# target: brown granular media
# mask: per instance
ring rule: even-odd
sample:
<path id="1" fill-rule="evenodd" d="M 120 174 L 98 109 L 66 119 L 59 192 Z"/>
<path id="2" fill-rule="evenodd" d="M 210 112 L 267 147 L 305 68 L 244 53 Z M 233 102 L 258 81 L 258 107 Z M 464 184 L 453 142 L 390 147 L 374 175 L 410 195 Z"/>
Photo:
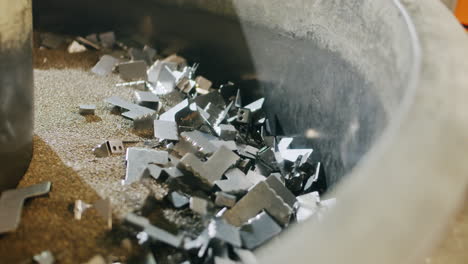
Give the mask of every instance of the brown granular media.
<path id="1" fill-rule="evenodd" d="M 99 59 L 103 54 L 101 51 L 94 50 L 90 48 L 84 52 L 71 54 L 66 51 L 68 43 L 64 43 L 62 46 L 57 49 L 49 49 L 40 47 L 40 40 L 39 33 L 36 32 L 34 35 L 33 47 L 33 65 L 35 69 L 62 69 L 71 68 L 82 69 L 87 70 L 94 66 Z M 69 43 L 72 39 L 67 39 Z"/>
<path id="2" fill-rule="evenodd" d="M 87 210 L 81 222 L 73 219 L 73 205 L 76 199 L 81 199 L 88 202 L 98 200 L 99 196 L 85 184 L 73 169 L 65 165 L 55 151 L 39 137 L 34 136 L 34 156 L 28 171 L 20 183 L 20 187 L 28 186 L 46 181 L 52 181 L 52 190 L 47 196 L 30 199 L 25 203 L 19 228 L 14 232 L 0 236 L 0 249 L 1 263 L 28 263 L 32 256 L 49 249 L 54 255 L 59 263 L 83 263 L 96 254 L 113 254 L 117 257 L 121 250 L 118 242 L 113 243 L 111 239 L 105 239 L 110 234 L 105 228 L 105 221 L 92 210 Z"/>

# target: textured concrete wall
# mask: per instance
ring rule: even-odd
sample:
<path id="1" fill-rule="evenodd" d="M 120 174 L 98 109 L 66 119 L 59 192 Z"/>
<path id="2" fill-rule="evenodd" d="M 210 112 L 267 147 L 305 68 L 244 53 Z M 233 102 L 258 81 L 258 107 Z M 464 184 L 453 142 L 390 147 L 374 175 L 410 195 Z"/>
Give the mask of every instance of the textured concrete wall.
<path id="1" fill-rule="evenodd" d="M 356 263 L 366 264 L 423 263 L 429 249 L 435 245 L 440 235 L 464 200 L 464 195 L 468 182 L 468 165 L 466 161 L 468 150 L 468 112 L 466 108 L 467 89 L 468 53 L 468 38 L 456 20 L 439 0 L 404 0 L 404 4 L 414 21 L 421 44 L 422 62 L 418 87 L 413 101 L 405 116 L 391 126 L 383 141 L 378 144 L 336 191 L 337 207 L 319 224 L 311 222 L 293 228 L 275 245 L 263 249 L 261 263 L 304 263 L 306 259 L 321 264 Z"/>

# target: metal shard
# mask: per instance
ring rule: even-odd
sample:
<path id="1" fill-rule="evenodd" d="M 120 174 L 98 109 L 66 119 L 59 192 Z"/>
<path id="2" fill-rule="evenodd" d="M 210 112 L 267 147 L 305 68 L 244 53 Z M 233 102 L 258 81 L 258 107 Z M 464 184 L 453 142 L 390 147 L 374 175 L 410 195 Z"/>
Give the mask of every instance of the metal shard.
<path id="1" fill-rule="evenodd" d="M 53 264 L 55 263 L 55 259 L 53 255 L 50 251 L 44 251 L 39 254 L 34 256 L 33 259 L 33 260 L 39 264 Z"/>
<path id="2" fill-rule="evenodd" d="M 161 71 L 163 68 L 167 67 L 171 70 L 175 70 L 177 69 L 177 65 L 175 63 L 169 62 L 165 62 L 158 60 L 147 70 L 148 81 L 154 84 L 155 84 L 158 82 Z"/>
<path id="3" fill-rule="evenodd" d="M 26 199 L 47 194 L 51 188 L 51 181 L 42 183 L 23 188 L 9 190 L 5 191 L 1 194 L 0 201 L 0 234 L 3 233 L 14 231 L 19 225 L 24 202 Z"/>
<path id="4" fill-rule="evenodd" d="M 220 139 L 225 140 L 235 140 L 238 133 L 237 129 L 232 125 L 228 124 L 219 124 L 217 133 L 218 132 Z"/>
<path id="5" fill-rule="evenodd" d="M 201 180 L 205 184 L 211 187 L 214 185 L 217 180 L 220 180 L 225 171 L 234 165 L 239 158 L 237 155 L 230 150 L 224 147 L 222 147 L 217 151 L 209 158 L 207 162 L 203 162 L 198 159 L 194 154 L 190 153 L 187 154 L 180 160 L 179 167 L 184 170 L 192 172 L 194 176 Z"/>
<path id="6" fill-rule="evenodd" d="M 263 212 L 251 219 L 250 219 L 246 225 L 242 226 L 241 231 L 241 236 L 244 247 L 248 249 L 254 249 L 263 244 L 280 233 L 282 229 L 267 213 Z"/>
<path id="7" fill-rule="evenodd" d="M 190 204 L 190 209 L 195 212 L 203 216 L 207 215 L 210 211 L 211 207 L 211 205 L 209 201 L 202 198 L 196 197 L 191 197 L 189 202 Z"/>
<path id="8" fill-rule="evenodd" d="M 198 76 L 195 80 L 198 88 L 203 89 L 201 90 L 209 91 L 212 85 L 212 83 L 211 81 L 207 79 L 202 76 Z"/>
<path id="9" fill-rule="evenodd" d="M 176 121 L 175 118 L 176 113 L 177 113 L 189 105 L 189 101 L 186 99 L 184 100 L 168 110 L 159 117 L 159 120 L 171 121 L 175 122 Z"/>
<path id="10" fill-rule="evenodd" d="M 210 135 L 203 133 L 199 131 L 191 131 L 189 132 L 182 132 L 180 135 L 182 139 L 182 141 L 186 142 L 188 147 L 190 145 L 192 150 L 196 150 L 194 151 L 188 151 L 194 153 L 199 154 L 202 156 L 209 156 L 213 154 L 217 149 L 210 141 L 212 139 L 216 139 Z M 184 155 L 185 153 L 180 152 L 181 155 Z M 178 148 L 176 147 L 176 152 Z"/>
<path id="11" fill-rule="evenodd" d="M 79 106 L 79 114 L 82 115 L 93 115 L 95 114 L 96 106 L 94 105 L 86 105 L 82 104 L 80 105 Z"/>
<path id="12" fill-rule="evenodd" d="M 127 162 L 126 177 L 122 184 L 130 184 L 136 181 L 140 180 L 143 175 L 149 164 L 164 164 L 168 163 L 168 153 L 165 151 L 160 151 L 149 149 L 132 147 L 127 149 L 126 160 Z"/>
<path id="13" fill-rule="evenodd" d="M 232 208 L 225 213 L 223 217 L 230 223 L 236 226 L 240 226 L 263 210 L 267 211 L 276 221 L 282 225 L 286 225 L 288 223 L 293 210 L 272 188 L 270 188 L 266 182 L 261 182 L 256 185 Z"/>
<path id="14" fill-rule="evenodd" d="M 108 229 L 112 229 L 112 208 L 111 203 L 109 198 L 105 198 L 107 199 L 101 199 L 97 201 L 93 204 L 94 209 L 105 219 L 107 226 Z"/>
<path id="15" fill-rule="evenodd" d="M 189 204 L 190 200 L 187 196 L 179 192 L 171 192 L 168 197 L 169 201 L 171 201 L 171 202 L 175 208 L 181 208 Z"/>
<path id="16" fill-rule="evenodd" d="M 214 147 L 218 149 L 222 146 L 223 146 L 233 151 L 235 151 L 237 150 L 237 146 L 235 142 L 235 141 L 214 140 L 211 140 L 210 142 Z"/>
<path id="17" fill-rule="evenodd" d="M 259 111 L 261 109 L 262 109 L 265 98 L 262 98 L 255 101 L 248 105 L 244 106 L 244 108 L 248 109 L 253 113 Z"/>
<path id="18" fill-rule="evenodd" d="M 179 139 L 176 122 L 160 120 L 154 120 L 154 137 L 160 140 L 177 140 Z"/>
<path id="19" fill-rule="evenodd" d="M 289 145 L 293 142 L 293 138 L 283 138 L 278 144 L 278 149 L 283 159 L 293 162 L 295 162 L 299 156 L 307 156 L 307 157 L 314 151 L 311 149 L 289 149 Z"/>
<path id="20" fill-rule="evenodd" d="M 105 48 L 111 48 L 114 46 L 116 39 L 114 32 L 106 32 L 99 34 L 99 39 L 101 43 L 101 45 Z"/>
<path id="21" fill-rule="evenodd" d="M 160 100 L 158 96 L 151 92 L 141 91 L 135 91 L 135 97 L 137 104 L 154 110 L 158 109 L 159 102 Z"/>
<path id="22" fill-rule="evenodd" d="M 223 192 L 216 192 L 216 196 L 215 203 L 216 205 L 222 207 L 224 206 L 229 208 L 233 207 L 236 203 L 237 199 L 236 196 Z"/>
<path id="23" fill-rule="evenodd" d="M 130 103 L 116 96 L 115 96 L 105 99 L 105 102 L 129 111 L 122 113 L 122 117 L 123 116 L 132 120 L 134 120 L 145 117 L 146 116 L 151 116 L 156 114 L 156 111 L 153 110 L 136 104 Z"/>
<path id="24" fill-rule="evenodd" d="M 150 224 L 149 220 L 147 218 L 143 217 L 130 213 L 125 218 L 126 221 L 142 228 L 145 233 L 146 233 L 153 239 L 164 243 L 177 248 L 181 246 L 183 241 L 183 235 L 174 235 L 164 230 Z"/>
<path id="25" fill-rule="evenodd" d="M 228 243 L 236 247 L 241 247 L 242 245 L 241 239 L 238 226 L 237 228 L 227 223 L 224 219 L 220 218 L 216 219 L 213 219 L 208 226 L 208 233 L 211 238 L 214 239 Z"/>
<path id="26" fill-rule="evenodd" d="M 290 190 L 284 186 L 284 185 L 276 176 L 272 175 L 267 178 L 265 182 L 269 185 L 269 187 L 273 189 L 276 193 L 278 195 L 292 208 L 293 208 L 297 200 L 296 198 Z"/>
<path id="27" fill-rule="evenodd" d="M 266 177 L 260 174 L 255 171 L 249 170 L 246 176 L 246 177 L 251 183 L 255 185 L 256 184 L 265 180 L 266 180 Z"/>
<path id="28" fill-rule="evenodd" d="M 245 193 L 248 189 L 254 185 L 240 169 L 236 168 L 231 168 L 233 169 L 228 170 L 225 174 L 227 178 L 226 180 L 222 180 L 216 181 L 216 185 L 224 192 L 228 193 L 232 193 L 236 194 L 241 193 Z"/>
<path id="29" fill-rule="evenodd" d="M 119 60 L 109 55 L 105 55 L 100 58 L 100 59 L 96 65 L 91 69 L 92 72 L 98 75 L 103 76 L 110 74 L 113 70 L 115 66 L 119 63 Z"/>
<path id="30" fill-rule="evenodd" d="M 140 60 L 141 61 L 133 61 L 122 63 L 121 62 L 118 66 L 119 74 L 122 79 L 126 81 L 142 81 L 140 80 L 146 81 L 147 79 L 146 64 L 144 61 Z"/>
<path id="31" fill-rule="evenodd" d="M 236 121 L 243 124 L 249 124 L 251 120 L 251 111 L 248 109 L 244 108 L 240 108 L 238 111 Z"/>

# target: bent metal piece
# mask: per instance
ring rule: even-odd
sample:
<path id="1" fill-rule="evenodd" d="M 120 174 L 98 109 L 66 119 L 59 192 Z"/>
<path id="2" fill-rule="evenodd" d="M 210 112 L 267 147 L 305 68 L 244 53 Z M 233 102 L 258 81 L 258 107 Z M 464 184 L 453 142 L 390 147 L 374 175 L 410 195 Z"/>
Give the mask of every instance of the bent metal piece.
<path id="1" fill-rule="evenodd" d="M 51 188 L 51 182 L 46 182 L 23 188 L 10 190 L 3 192 L 0 198 L 0 234 L 2 233 L 14 231 L 18 226 L 20 221 L 23 204 L 26 199 L 47 194 Z"/>

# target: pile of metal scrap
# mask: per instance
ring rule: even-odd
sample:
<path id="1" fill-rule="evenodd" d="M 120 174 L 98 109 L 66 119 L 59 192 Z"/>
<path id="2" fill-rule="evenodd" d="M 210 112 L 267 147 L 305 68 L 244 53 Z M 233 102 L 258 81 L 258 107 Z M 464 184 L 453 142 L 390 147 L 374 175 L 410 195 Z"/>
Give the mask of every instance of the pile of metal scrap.
<path id="1" fill-rule="evenodd" d="M 166 58 L 158 57 L 156 50 L 146 46 L 141 49 L 127 47 L 115 40 L 115 34 L 109 34 L 76 39 L 82 44 L 96 48 L 118 46 L 128 52 L 127 60 L 104 55 L 92 69 L 93 73 L 102 76 L 117 72 L 125 82 L 117 85 L 125 89 L 135 89 L 134 101 L 130 102 L 118 97 L 103 98 L 105 102 L 118 109 L 123 117 L 133 121 L 135 129 L 152 130 L 155 139 L 144 147 L 125 147 L 121 141 L 115 140 L 108 141 L 98 146 L 93 150 L 96 156 L 103 158 L 112 155 L 126 153 L 126 174 L 121 184 L 132 184 L 145 178 L 167 184 L 170 190 L 165 200 L 174 210 L 184 210 L 198 216 L 202 229 L 167 230 L 149 218 L 147 209 L 130 213 L 124 220 L 135 240 L 146 250 L 142 263 L 199 263 L 255 263 L 255 258 L 252 252 L 279 234 L 290 225 L 315 217 L 319 219 L 334 204 L 334 200 L 320 201 L 320 195 L 328 189 L 323 167 L 311 149 L 295 149 L 290 147 L 295 138 L 279 137 L 271 134 L 263 108 L 264 98 L 258 98 L 245 105 L 241 88 L 232 83 L 215 84 L 207 78 L 196 74 L 199 65 L 177 55 L 172 55 Z M 111 204 L 99 201 L 92 206 L 78 200 L 75 209 L 75 217 L 79 220 L 84 211 L 93 206 L 108 218 Z M 162 245 L 172 248 L 163 261 L 152 254 Z M 95 106 L 80 106 L 80 114 L 93 114 Z"/>

